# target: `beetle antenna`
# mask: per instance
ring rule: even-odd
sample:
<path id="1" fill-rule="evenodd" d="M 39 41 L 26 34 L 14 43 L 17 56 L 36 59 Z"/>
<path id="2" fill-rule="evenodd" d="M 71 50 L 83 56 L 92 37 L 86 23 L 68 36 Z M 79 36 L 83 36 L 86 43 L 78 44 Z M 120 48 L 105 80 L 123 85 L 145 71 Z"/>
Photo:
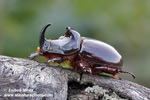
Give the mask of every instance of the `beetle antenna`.
<path id="1" fill-rule="evenodd" d="M 134 80 L 136 78 L 134 74 L 130 72 L 124 71 L 117 71 L 120 73 L 125 73 L 130 74 L 133 78 Z"/>
<path id="2" fill-rule="evenodd" d="M 45 40 L 45 32 L 47 28 L 52 24 L 50 23 L 49 23 L 43 27 L 40 33 L 39 42 L 39 43 L 41 49 L 43 45 Z"/>

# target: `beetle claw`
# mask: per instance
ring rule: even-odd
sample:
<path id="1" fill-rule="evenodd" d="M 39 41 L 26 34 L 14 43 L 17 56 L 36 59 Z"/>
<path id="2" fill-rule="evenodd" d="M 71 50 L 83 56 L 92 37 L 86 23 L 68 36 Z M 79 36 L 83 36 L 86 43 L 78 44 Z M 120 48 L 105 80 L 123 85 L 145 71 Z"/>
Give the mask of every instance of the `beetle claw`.
<path id="1" fill-rule="evenodd" d="M 130 72 L 124 71 L 119 71 L 119 73 L 125 73 L 130 74 L 133 78 L 134 80 L 136 78 L 134 74 Z"/>

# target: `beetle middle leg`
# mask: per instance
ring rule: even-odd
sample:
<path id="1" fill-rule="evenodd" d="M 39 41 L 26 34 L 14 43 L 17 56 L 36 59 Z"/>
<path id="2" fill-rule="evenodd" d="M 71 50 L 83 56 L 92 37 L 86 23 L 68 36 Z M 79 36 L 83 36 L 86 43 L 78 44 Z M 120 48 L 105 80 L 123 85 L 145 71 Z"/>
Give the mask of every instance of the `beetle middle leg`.
<path id="1" fill-rule="evenodd" d="M 62 63 L 64 61 L 63 57 L 56 57 L 58 58 L 53 58 L 47 61 L 48 65 L 50 62 L 57 63 Z"/>
<path id="2" fill-rule="evenodd" d="M 79 65 L 78 68 L 79 66 L 81 71 L 82 70 L 84 72 L 92 73 L 91 67 L 90 69 L 88 66 L 84 65 L 84 63 L 80 62 L 79 61 Z"/>
<path id="3" fill-rule="evenodd" d="M 73 63 L 73 68 L 78 71 L 81 72 L 85 72 L 92 73 L 92 71 L 90 67 L 90 64 L 81 58 L 77 57 L 76 57 L 74 62 Z"/>

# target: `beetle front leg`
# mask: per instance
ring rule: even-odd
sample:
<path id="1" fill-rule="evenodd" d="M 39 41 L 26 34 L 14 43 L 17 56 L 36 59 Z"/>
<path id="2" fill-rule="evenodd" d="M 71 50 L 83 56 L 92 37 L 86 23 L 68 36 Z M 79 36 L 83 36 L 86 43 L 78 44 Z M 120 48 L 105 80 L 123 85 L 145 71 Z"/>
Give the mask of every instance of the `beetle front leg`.
<path id="1" fill-rule="evenodd" d="M 32 54 L 27 58 L 32 60 L 36 58 L 34 57 L 41 56 L 43 55 L 43 53 L 40 49 L 40 47 L 37 47 L 37 52 Z"/>
<path id="2" fill-rule="evenodd" d="M 28 58 L 32 60 L 36 57 L 40 55 L 40 53 L 38 52 L 31 54 Z"/>

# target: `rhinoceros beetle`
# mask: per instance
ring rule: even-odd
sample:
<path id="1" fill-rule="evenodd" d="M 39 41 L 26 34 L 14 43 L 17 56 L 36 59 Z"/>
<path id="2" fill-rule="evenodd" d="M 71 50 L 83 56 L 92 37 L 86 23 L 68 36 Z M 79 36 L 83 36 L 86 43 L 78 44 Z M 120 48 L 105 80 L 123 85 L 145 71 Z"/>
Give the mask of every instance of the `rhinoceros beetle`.
<path id="1" fill-rule="evenodd" d="M 73 68 L 79 72 L 85 72 L 93 74 L 98 74 L 104 72 L 113 75 L 114 77 L 118 74 L 116 73 L 127 73 L 131 75 L 132 75 L 133 78 L 135 78 L 134 74 L 130 73 L 131 72 L 124 71 L 122 70 L 123 62 L 122 56 L 111 46 L 108 44 L 104 43 L 104 42 L 89 38 L 85 37 L 81 37 L 79 33 L 69 27 L 66 28 L 67 32 L 63 35 L 56 39 L 51 40 L 45 38 L 45 32 L 48 26 L 52 25 L 50 24 L 48 24 L 44 26 L 40 34 L 39 41 L 39 46 L 36 53 L 30 55 L 29 57 L 30 59 L 34 59 L 37 56 L 43 56 L 47 58 L 49 64 L 50 62 L 57 63 L 62 63 L 63 61 L 67 61 Z"/>

